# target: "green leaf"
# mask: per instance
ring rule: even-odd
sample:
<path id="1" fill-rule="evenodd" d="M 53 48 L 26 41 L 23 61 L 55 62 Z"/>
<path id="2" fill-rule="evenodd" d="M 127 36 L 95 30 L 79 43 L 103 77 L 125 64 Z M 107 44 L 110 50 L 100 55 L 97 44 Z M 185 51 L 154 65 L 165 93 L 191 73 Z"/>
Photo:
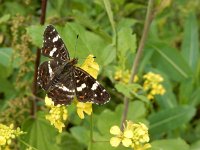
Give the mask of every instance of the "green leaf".
<path id="1" fill-rule="evenodd" d="M 142 89 L 142 87 L 138 84 L 134 83 L 130 84 L 121 83 L 117 83 L 115 86 L 115 88 L 116 88 L 118 92 L 122 93 L 124 95 L 129 98 L 132 98 L 133 97 L 132 93 L 133 94 L 138 98 L 143 100 L 146 101 L 146 100 L 142 95 L 138 95 L 138 94 L 134 92 L 134 89 Z"/>
<path id="2" fill-rule="evenodd" d="M 58 132 L 54 127 L 49 124 L 51 123 L 41 117 L 36 117 L 38 118 L 31 118 L 27 120 L 24 123 L 22 127 L 22 130 L 27 133 L 22 137 L 25 142 L 34 147 L 40 150 L 58 150 L 58 148 L 56 144 L 56 137 L 58 133 Z M 24 150 L 27 148 L 23 145 L 22 144 L 20 149 Z"/>
<path id="3" fill-rule="evenodd" d="M 111 63 L 116 59 L 116 49 L 112 46 L 114 45 L 109 44 L 111 45 L 106 46 L 102 51 L 103 52 L 99 54 L 101 54 L 100 58 L 101 56 L 100 60 L 102 60 L 97 62 L 101 62 L 102 67 L 103 66 L 106 66 Z M 98 56 L 97 57 L 98 59 Z"/>
<path id="4" fill-rule="evenodd" d="M 5 23 L 10 19 L 10 14 L 7 14 L 3 15 L 0 19 L 0 24 Z"/>
<path id="5" fill-rule="evenodd" d="M 166 132 L 179 127 L 184 124 L 189 122 L 195 114 L 195 108 L 190 106 L 177 106 L 177 107 L 166 109 L 162 111 L 158 112 L 157 112 L 153 114 L 149 117 L 150 125 L 150 129 L 149 127 L 150 134 L 155 135 L 160 134 L 164 132 Z"/>
<path id="6" fill-rule="evenodd" d="M 132 95 L 131 95 L 133 88 L 128 87 L 128 85 L 123 83 L 117 83 L 115 86 L 116 90 L 124 95 L 129 98 L 132 98 Z"/>
<path id="7" fill-rule="evenodd" d="M 46 27 L 38 25 L 37 25 L 33 25 L 26 28 L 26 29 L 29 36 L 31 37 L 32 41 L 33 44 L 38 47 L 42 47 L 43 37 L 44 28 Z"/>
<path id="8" fill-rule="evenodd" d="M 165 150 L 190 150 L 189 145 L 183 140 L 179 138 L 177 139 L 173 139 L 159 140 L 153 141 L 151 144 L 152 146 L 151 150 L 162 150 L 160 149 Z"/>
<path id="9" fill-rule="evenodd" d="M 175 49 L 163 43 L 157 43 L 156 45 L 152 46 L 153 50 L 156 50 L 155 51 L 154 56 L 152 59 L 153 63 L 162 71 L 166 73 L 172 79 L 176 81 L 179 81 L 188 78 L 192 75 L 192 73 L 191 69 L 182 57 L 182 55 Z M 151 48 L 146 48 L 146 50 L 152 50 Z"/>
<path id="10" fill-rule="evenodd" d="M 81 143 L 85 145 L 85 146 L 88 145 L 88 144 L 90 140 L 90 136 L 89 129 L 88 131 L 85 127 L 81 126 L 75 126 L 71 128 L 70 127 L 70 131 L 74 137 L 75 137 L 78 142 L 79 140 L 79 143 Z"/>
<path id="11" fill-rule="evenodd" d="M 132 33 L 132 29 L 130 28 L 121 28 L 121 29 L 118 33 L 118 48 L 122 57 L 126 56 L 128 50 L 133 53 L 135 52 L 136 48 L 136 38 L 135 34 Z"/>
<path id="12" fill-rule="evenodd" d="M 199 150 L 200 146 L 200 140 L 197 141 L 191 145 L 190 150 Z"/>
<path id="13" fill-rule="evenodd" d="M 200 87 L 196 88 L 198 89 L 194 89 L 194 90 L 189 101 L 189 104 L 193 106 L 198 106 L 200 103 Z"/>
<path id="14" fill-rule="evenodd" d="M 72 135 L 67 132 L 64 132 L 57 137 L 57 141 L 59 149 L 60 150 L 84 150 L 84 146 L 77 141 Z"/>
<path id="15" fill-rule="evenodd" d="M 200 57 L 199 52 L 199 41 L 198 28 L 198 24 L 197 19 L 194 12 L 192 12 L 189 14 L 184 27 L 184 36 L 182 45 L 181 49 L 183 50 L 181 52 L 184 58 L 189 65 L 192 69 L 194 71 L 196 70 L 199 58 Z"/>
<path id="16" fill-rule="evenodd" d="M 107 14 L 108 14 L 109 20 L 111 24 L 114 35 L 116 35 L 115 22 L 113 17 L 113 13 L 111 7 L 110 1 L 106 0 L 103 0 Z"/>

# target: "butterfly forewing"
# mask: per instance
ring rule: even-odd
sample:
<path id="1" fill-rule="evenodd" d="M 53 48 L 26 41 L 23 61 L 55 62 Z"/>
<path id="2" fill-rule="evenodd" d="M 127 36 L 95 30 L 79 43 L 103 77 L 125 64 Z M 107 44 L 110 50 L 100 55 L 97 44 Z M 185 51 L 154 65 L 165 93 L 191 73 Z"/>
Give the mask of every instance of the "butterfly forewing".
<path id="1" fill-rule="evenodd" d="M 47 93 L 48 97 L 52 98 L 55 104 L 65 104 L 67 105 L 71 103 L 75 96 L 77 97 L 78 101 L 83 102 L 92 102 L 98 104 L 103 104 L 107 103 L 110 99 L 110 95 L 100 83 L 89 74 L 85 71 L 80 68 L 75 66 L 77 59 L 70 60 L 68 51 L 59 35 L 55 28 L 51 25 L 48 25 L 44 32 L 44 41 L 42 49 L 42 54 L 54 60 L 46 61 L 39 66 L 38 71 L 38 83 Z"/>
<path id="2" fill-rule="evenodd" d="M 63 41 L 56 30 L 52 25 L 51 25 L 47 26 L 47 27 L 44 32 L 44 39 L 43 43 L 42 52 L 43 55 L 54 59 L 60 61 L 68 61 L 70 59 L 68 51 Z"/>
<path id="3" fill-rule="evenodd" d="M 46 61 L 41 64 L 38 69 L 38 73 L 37 80 L 38 84 L 45 90 L 48 90 L 48 87 L 47 87 L 50 81 L 53 79 L 55 71 L 59 66 L 58 62 L 54 60 L 49 60 L 51 61 Z"/>
<path id="4" fill-rule="evenodd" d="M 76 95 L 78 100 L 82 102 L 86 102 L 89 101 L 98 104 L 104 104 L 108 102 L 110 98 L 110 96 L 109 94 L 101 84 L 89 74 L 85 71 L 78 67 L 75 67 L 75 72 L 76 90 Z"/>

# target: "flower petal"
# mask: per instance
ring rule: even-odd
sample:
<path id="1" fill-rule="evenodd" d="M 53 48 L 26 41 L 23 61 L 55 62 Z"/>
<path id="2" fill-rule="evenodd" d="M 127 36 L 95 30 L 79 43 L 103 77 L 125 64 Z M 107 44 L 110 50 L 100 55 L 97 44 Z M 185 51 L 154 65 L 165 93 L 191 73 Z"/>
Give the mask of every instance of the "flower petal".
<path id="1" fill-rule="evenodd" d="M 124 138 L 122 141 L 123 146 L 128 147 L 132 144 L 132 140 L 128 138 Z"/>
<path id="2" fill-rule="evenodd" d="M 115 147 L 119 146 L 119 145 L 121 141 L 121 139 L 117 137 L 112 137 L 110 140 L 110 142 L 111 146 Z"/>
<path id="3" fill-rule="evenodd" d="M 121 133 L 121 131 L 119 127 L 115 125 L 116 126 L 112 126 L 110 129 L 110 133 L 114 135 L 120 135 Z"/>

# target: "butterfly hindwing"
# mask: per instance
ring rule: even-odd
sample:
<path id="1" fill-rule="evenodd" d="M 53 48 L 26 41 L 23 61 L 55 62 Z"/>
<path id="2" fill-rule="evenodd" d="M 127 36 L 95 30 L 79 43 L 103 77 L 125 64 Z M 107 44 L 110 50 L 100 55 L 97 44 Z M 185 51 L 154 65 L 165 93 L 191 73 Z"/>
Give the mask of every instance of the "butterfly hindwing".
<path id="1" fill-rule="evenodd" d="M 110 96 L 109 94 L 101 84 L 89 74 L 85 71 L 78 67 L 75 67 L 75 79 L 74 79 L 76 82 L 76 90 L 75 88 L 77 99 L 81 102 L 85 102 L 89 101 L 98 104 L 104 104 L 108 102 L 110 98 Z"/>
<path id="2" fill-rule="evenodd" d="M 63 41 L 56 30 L 52 25 L 51 25 L 47 26 L 47 27 L 44 32 L 44 39 L 43 43 L 42 52 L 43 55 L 54 59 L 60 61 L 68 61 L 70 59 L 68 51 Z"/>

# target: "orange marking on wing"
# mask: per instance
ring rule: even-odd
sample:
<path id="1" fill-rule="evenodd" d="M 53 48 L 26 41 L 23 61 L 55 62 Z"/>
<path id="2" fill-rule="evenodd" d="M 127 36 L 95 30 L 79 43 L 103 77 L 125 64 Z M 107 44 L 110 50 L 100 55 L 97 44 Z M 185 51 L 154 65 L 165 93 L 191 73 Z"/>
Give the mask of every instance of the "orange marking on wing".
<path id="1" fill-rule="evenodd" d="M 79 96 L 80 99 L 83 99 L 85 97 L 83 96 Z"/>

